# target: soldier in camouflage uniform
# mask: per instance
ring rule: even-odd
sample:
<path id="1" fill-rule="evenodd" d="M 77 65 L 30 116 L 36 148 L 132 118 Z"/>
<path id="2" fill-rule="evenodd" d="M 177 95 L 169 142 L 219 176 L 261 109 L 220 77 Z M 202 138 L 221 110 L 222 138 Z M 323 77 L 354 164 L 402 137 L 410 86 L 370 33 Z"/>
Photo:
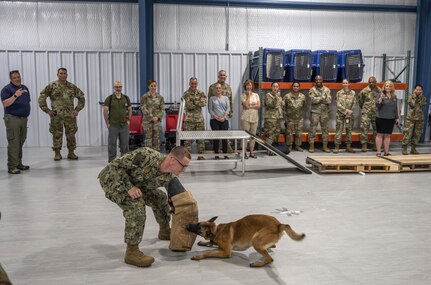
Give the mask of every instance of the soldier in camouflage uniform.
<path id="1" fill-rule="evenodd" d="M 316 136 L 316 129 L 319 122 L 321 127 L 322 135 L 323 147 L 322 151 L 329 153 L 330 151 L 328 147 L 328 130 L 329 114 L 330 110 L 329 107 L 331 103 L 331 98 L 330 89 L 323 85 L 323 80 L 321 76 L 315 76 L 315 86 L 309 90 L 309 94 L 311 102 L 310 129 L 308 136 L 310 145 L 309 152 L 314 154 L 314 144 Z"/>
<path id="2" fill-rule="evenodd" d="M 172 149 L 169 155 L 164 156 L 159 152 L 147 147 L 140 148 L 115 159 L 106 166 L 100 173 L 98 178 L 107 198 L 118 205 L 123 211 L 123 215 L 125 218 L 125 233 L 124 237 L 127 248 L 125 256 L 125 263 L 141 267 L 146 267 L 151 265 L 154 261 L 153 257 L 144 255 L 139 249 L 138 245 L 142 240 L 145 224 L 146 217 L 145 206 L 151 207 L 157 222 L 160 226 L 159 239 L 166 240 L 170 240 L 170 229 L 169 225 L 170 219 L 167 195 L 158 187 L 166 187 L 173 178 L 185 170 L 191 160 L 190 153 L 183 147 L 179 146 Z"/>
<path id="3" fill-rule="evenodd" d="M 206 106 L 207 102 L 205 94 L 201 91 L 197 89 L 198 83 L 197 78 L 193 77 L 189 79 L 189 89 L 183 93 L 183 97 L 185 101 L 185 106 L 186 116 L 184 124 L 184 131 L 201 131 L 205 130 L 205 124 L 204 119 L 202 113 L 202 107 Z M 199 154 L 203 154 L 205 150 L 204 140 L 197 140 L 197 146 Z M 186 140 L 184 144 L 188 151 L 191 152 L 191 147 L 192 141 Z M 205 158 L 203 156 L 199 156 L 198 159 L 199 161 Z"/>
<path id="4" fill-rule="evenodd" d="M 372 75 L 368 80 L 368 86 L 361 90 L 358 94 L 357 101 L 361 110 L 361 120 L 360 125 L 361 131 L 360 140 L 362 145 L 361 152 L 367 152 L 368 132 L 371 125 L 373 132 L 373 141 L 374 143 L 377 134 L 376 129 L 376 100 L 380 95 L 382 91 L 376 84 L 376 78 Z M 375 144 L 374 149 L 375 151 Z"/>
<path id="5" fill-rule="evenodd" d="M 354 91 L 349 89 L 350 82 L 345 78 L 342 82 L 343 89 L 338 91 L 336 95 L 337 112 L 336 115 L 336 124 L 335 147 L 332 153 L 338 153 L 341 142 L 343 130 L 345 129 L 346 133 L 346 152 L 355 153 L 351 146 L 352 140 L 352 131 L 354 118 L 353 117 L 353 108 L 356 103 L 356 95 Z"/>
<path id="6" fill-rule="evenodd" d="M 271 87 L 272 91 L 266 94 L 264 101 L 265 109 L 264 124 L 264 128 L 266 140 L 268 144 L 278 143 L 280 132 L 280 126 L 282 115 L 282 98 L 279 91 L 279 86 L 277 82 L 273 82 Z M 276 155 L 271 152 L 268 152 L 269 155 Z"/>
<path id="7" fill-rule="evenodd" d="M 76 140 L 75 135 L 78 129 L 76 118 L 78 114 L 85 106 L 85 100 L 84 93 L 75 85 L 67 81 L 67 69 L 63 68 L 59 68 L 57 74 L 58 80 L 53 82 L 48 85 L 41 91 L 39 99 L 39 106 L 44 112 L 48 113 L 51 119 L 49 130 L 53 136 L 53 149 L 55 152 L 54 160 L 57 161 L 62 159 L 60 151 L 63 144 L 63 126 L 65 131 L 68 151 L 68 159 L 76 160 L 79 157 L 73 152 L 76 148 Z M 51 108 L 48 107 L 47 102 L 48 96 L 51 101 Z M 78 103 L 75 107 L 74 102 L 75 97 L 78 101 Z"/>
<path id="8" fill-rule="evenodd" d="M 149 80 L 147 85 L 150 90 L 142 96 L 140 100 L 141 106 L 143 113 L 143 119 L 142 126 L 145 136 L 145 146 L 152 148 L 160 152 L 160 133 L 162 129 L 161 121 L 162 121 L 164 106 L 164 98 L 160 94 L 156 92 L 157 87 L 157 83 L 153 80 Z"/>
<path id="9" fill-rule="evenodd" d="M 215 86 L 218 82 L 221 85 L 222 89 L 222 95 L 227 97 L 229 99 L 230 107 L 230 111 L 228 117 L 232 119 L 233 111 L 233 106 L 232 91 L 230 85 L 226 83 L 227 76 L 225 70 L 220 70 L 218 73 L 218 80 L 217 82 L 210 85 L 208 92 L 208 101 L 211 96 L 216 96 L 215 90 Z M 234 152 L 229 142 L 227 146 L 228 148 L 227 152 L 229 153 L 233 153 Z"/>
<path id="10" fill-rule="evenodd" d="M 402 154 L 407 156 L 408 152 L 407 149 L 409 142 L 411 145 L 411 154 L 418 154 L 420 153 L 416 150 L 416 146 L 423 131 L 424 127 L 424 116 L 423 109 L 427 104 L 425 96 L 423 94 L 423 89 L 422 85 L 418 84 L 415 87 L 413 94 L 409 96 L 407 101 L 409 108 L 403 132 L 404 137 L 402 143 Z"/>
<path id="11" fill-rule="evenodd" d="M 286 124 L 286 130 L 285 134 L 286 138 L 286 142 L 289 153 L 292 148 L 292 134 L 296 135 L 295 136 L 295 150 L 302 152 L 304 150 L 301 148 L 302 140 L 303 118 L 306 105 L 306 99 L 305 95 L 299 92 L 300 84 L 299 82 L 292 82 L 292 89 L 294 91 L 287 94 L 283 97 L 283 113 Z"/>

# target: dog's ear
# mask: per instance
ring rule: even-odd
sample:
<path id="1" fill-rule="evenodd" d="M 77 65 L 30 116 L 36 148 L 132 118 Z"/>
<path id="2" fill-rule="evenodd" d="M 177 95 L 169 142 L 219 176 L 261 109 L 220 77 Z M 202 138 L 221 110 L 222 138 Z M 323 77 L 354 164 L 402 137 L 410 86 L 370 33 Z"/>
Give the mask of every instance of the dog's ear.
<path id="1" fill-rule="evenodd" d="M 210 222 L 214 222 L 218 217 L 219 216 L 215 216 L 213 217 L 209 220 L 207 221 Z"/>
<path id="2" fill-rule="evenodd" d="M 212 240 L 215 238 L 215 234 L 214 233 L 210 233 L 208 236 L 209 239 Z"/>

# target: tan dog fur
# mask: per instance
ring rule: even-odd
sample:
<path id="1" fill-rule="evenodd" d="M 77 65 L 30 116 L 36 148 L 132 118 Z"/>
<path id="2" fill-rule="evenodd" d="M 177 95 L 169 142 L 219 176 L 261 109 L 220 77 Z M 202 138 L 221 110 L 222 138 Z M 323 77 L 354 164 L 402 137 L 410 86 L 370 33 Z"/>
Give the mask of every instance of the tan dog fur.
<path id="1" fill-rule="evenodd" d="M 218 217 L 214 217 L 208 221 L 192 224 L 198 229 L 195 233 L 210 241 L 208 242 L 199 242 L 198 245 L 210 247 L 217 244 L 218 249 L 205 252 L 199 255 L 193 256 L 191 260 L 199 260 L 210 257 L 229 258 L 234 250 L 242 251 L 247 249 L 252 246 L 258 252 L 263 256 L 263 260 L 254 262 L 249 265 L 252 267 L 259 267 L 267 265 L 273 261 L 272 257 L 268 253 L 267 249 L 275 246 L 282 236 L 285 231 L 291 239 L 298 241 L 302 240 L 306 234 L 299 234 L 292 230 L 290 226 L 286 224 L 282 224 L 274 217 L 266 215 L 250 215 L 236 221 L 224 224 L 215 225 L 214 221 Z"/>

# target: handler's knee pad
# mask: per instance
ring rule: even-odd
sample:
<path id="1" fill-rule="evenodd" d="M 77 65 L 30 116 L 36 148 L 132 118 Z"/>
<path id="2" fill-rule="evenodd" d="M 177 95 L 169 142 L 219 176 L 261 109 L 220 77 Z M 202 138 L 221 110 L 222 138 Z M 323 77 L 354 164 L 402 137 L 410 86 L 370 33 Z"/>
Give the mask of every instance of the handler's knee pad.
<path id="1" fill-rule="evenodd" d="M 192 196 L 191 192 L 186 191 L 178 194 L 169 198 L 173 209 L 171 230 L 170 243 L 169 248 L 173 251 L 190 251 L 196 239 L 196 234 L 190 232 L 186 230 L 186 225 L 198 222 L 198 211 L 197 202 Z"/>

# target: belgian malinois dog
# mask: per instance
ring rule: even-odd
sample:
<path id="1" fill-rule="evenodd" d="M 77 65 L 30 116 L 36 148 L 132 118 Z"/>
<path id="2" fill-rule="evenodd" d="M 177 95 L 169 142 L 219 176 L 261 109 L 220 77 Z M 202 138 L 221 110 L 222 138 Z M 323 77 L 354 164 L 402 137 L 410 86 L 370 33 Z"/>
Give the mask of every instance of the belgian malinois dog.
<path id="1" fill-rule="evenodd" d="M 233 250 L 243 251 L 253 246 L 255 250 L 263 256 L 263 260 L 254 262 L 249 265 L 252 267 L 259 267 L 264 266 L 272 262 L 273 258 L 269 254 L 267 249 L 275 246 L 282 236 L 285 231 L 291 239 L 298 241 L 302 240 L 306 234 L 297 234 L 288 224 L 282 224 L 274 217 L 266 215 L 248 215 L 234 222 L 216 225 L 214 222 L 218 216 L 212 218 L 208 221 L 200 222 L 196 224 L 189 224 L 186 226 L 187 230 L 205 238 L 209 242 L 199 242 L 198 245 L 210 247 L 214 245 L 218 246 L 218 249 L 205 252 L 199 255 L 193 256 L 191 260 L 199 260 L 210 257 L 229 258 Z"/>

